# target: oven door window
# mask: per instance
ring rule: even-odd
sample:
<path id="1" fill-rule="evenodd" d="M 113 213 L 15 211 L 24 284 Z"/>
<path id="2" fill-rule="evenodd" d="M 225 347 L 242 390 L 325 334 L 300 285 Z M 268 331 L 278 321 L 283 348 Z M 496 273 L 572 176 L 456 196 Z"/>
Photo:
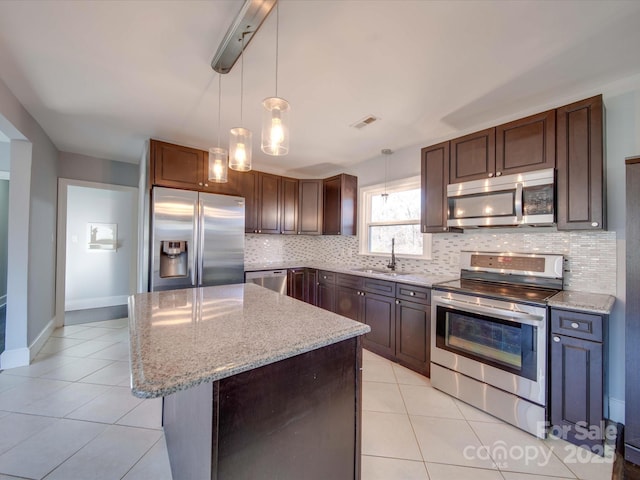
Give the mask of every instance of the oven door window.
<path id="1" fill-rule="evenodd" d="M 515 215 L 515 190 L 507 190 L 509 191 L 492 192 L 454 197 L 449 197 L 449 219 L 463 219 L 493 217 L 510 217 Z"/>
<path id="2" fill-rule="evenodd" d="M 475 313 L 464 312 L 439 306 L 437 310 L 436 343 L 437 347 L 451 352 L 532 380 L 536 380 L 537 357 L 536 346 L 537 329 L 533 326 L 495 318 Z"/>

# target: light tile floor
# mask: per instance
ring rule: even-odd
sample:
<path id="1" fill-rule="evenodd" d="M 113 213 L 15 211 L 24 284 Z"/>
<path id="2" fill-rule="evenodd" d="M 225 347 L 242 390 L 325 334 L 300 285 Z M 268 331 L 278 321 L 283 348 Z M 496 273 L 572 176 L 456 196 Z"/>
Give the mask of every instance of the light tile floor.
<path id="1" fill-rule="evenodd" d="M 21 479 L 72 480 L 172 480 L 161 423 L 161 400 L 140 400 L 130 394 L 129 383 L 127 319 L 62 327 L 56 330 L 32 365 L 0 372 L 0 480 Z M 428 379 L 371 353 L 364 351 L 362 480 L 449 480 L 557 480 L 566 479 L 603 480 L 611 478 L 612 458 L 599 458 L 557 439 L 541 441 L 432 388 Z"/>

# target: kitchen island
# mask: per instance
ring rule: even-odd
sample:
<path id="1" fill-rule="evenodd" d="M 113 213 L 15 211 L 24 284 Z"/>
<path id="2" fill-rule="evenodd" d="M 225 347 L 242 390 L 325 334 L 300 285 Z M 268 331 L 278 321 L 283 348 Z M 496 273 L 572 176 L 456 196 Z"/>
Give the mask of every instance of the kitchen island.
<path id="1" fill-rule="evenodd" d="M 251 284 L 233 285 L 137 294 L 129 299 L 131 346 L 132 393 L 143 398 L 163 397 L 163 423 L 173 477 L 180 480 L 282 478 L 329 479 L 359 478 L 362 350 L 360 336 L 371 330 L 368 326 Z"/>

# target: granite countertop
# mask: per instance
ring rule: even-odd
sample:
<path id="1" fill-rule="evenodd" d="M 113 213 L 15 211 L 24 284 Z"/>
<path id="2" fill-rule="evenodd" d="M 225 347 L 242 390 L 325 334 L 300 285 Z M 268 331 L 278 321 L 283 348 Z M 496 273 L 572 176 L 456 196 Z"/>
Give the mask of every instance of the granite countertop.
<path id="1" fill-rule="evenodd" d="M 283 263 L 263 264 L 245 264 L 245 271 L 275 270 L 306 267 L 315 269 L 379 279 L 420 286 L 429 287 L 436 283 L 452 280 L 459 277 L 454 275 L 437 275 L 425 273 L 408 272 L 400 270 L 396 272 L 381 273 L 375 272 L 367 272 L 359 270 L 367 267 L 332 264 L 314 264 L 282 262 Z"/>
<path id="2" fill-rule="evenodd" d="M 136 294 L 130 297 L 129 302 L 132 393 L 142 398 L 161 397 L 199 384 L 217 380 L 367 333 L 371 327 L 252 284 L 239 284 Z"/>
<path id="3" fill-rule="evenodd" d="M 610 314 L 615 302 L 615 297 L 611 295 L 584 292 L 570 291 L 565 290 L 560 292 L 549 299 L 547 304 L 551 307 L 563 308 L 594 313 Z"/>

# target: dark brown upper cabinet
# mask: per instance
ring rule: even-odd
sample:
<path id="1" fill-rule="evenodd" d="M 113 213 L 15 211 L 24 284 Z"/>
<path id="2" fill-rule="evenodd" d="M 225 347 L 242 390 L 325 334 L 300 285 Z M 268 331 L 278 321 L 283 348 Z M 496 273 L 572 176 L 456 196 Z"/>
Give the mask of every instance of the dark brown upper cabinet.
<path id="1" fill-rule="evenodd" d="M 238 180 L 239 195 L 245 198 L 245 233 L 258 233 L 258 206 L 257 202 L 258 194 L 258 171 L 253 171 L 243 172 L 242 173 Z"/>
<path id="2" fill-rule="evenodd" d="M 280 227 L 280 220 L 282 193 L 281 188 L 283 179 L 279 176 L 261 172 L 256 172 L 258 181 L 257 200 L 257 233 L 262 233 L 277 234 L 281 233 Z"/>
<path id="3" fill-rule="evenodd" d="M 325 179 L 323 185 L 323 233 L 326 235 L 355 235 L 357 226 L 356 224 L 357 214 L 357 177 L 345 174 L 341 174 L 336 176 Z"/>
<path id="4" fill-rule="evenodd" d="M 603 120 L 604 116 L 602 96 L 598 95 L 557 109 L 557 226 L 559 230 L 602 230 L 606 228 L 604 165 L 603 140 Z"/>
<path id="5" fill-rule="evenodd" d="M 554 168 L 556 163 L 556 110 L 552 110 L 524 118 L 496 127 L 496 153 L 495 172 L 496 176 L 520 173 L 545 168 Z"/>
<path id="6" fill-rule="evenodd" d="M 472 180 L 483 179 L 494 176 L 496 163 L 495 148 L 496 128 L 490 128 L 455 139 L 450 141 L 450 156 L 449 183 L 458 183 Z"/>
<path id="7" fill-rule="evenodd" d="M 167 143 L 155 140 L 150 140 L 150 171 L 151 183 L 168 187 L 197 190 L 204 186 L 204 178 L 206 174 L 204 168 L 204 152 L 201 150 Z"/>
<path id="8" fill-rule="evenodd" d="M 323 180 L 311 179 L 301 179 L 299 182 L 299 203 L 298 234 L 304 234 L 321 235 L 323 232 L 322 214 L 323 210 Z"/>
<path id="9" fill-rule="evenodd" d="M 299 213 L 298 209 L 299 203 L 299 180 L 292 178 L 282 177 L 281 182 L 281 193 L 282 191 L 280 218 L 280 233 L 285 234 L 298 234 L 298 229 Z"/>
<path id="10" fill-rule="evenodd" d="M 422 233 L 436 233 L 449 231 L 447 224 L 447 212 L 448 208 L 447 197 L 447 186 L 449 182 L 449 162 L 450 142 L 446 142 L 421 149 L 421 188 L 422 192 L 421 207 Z"/>

